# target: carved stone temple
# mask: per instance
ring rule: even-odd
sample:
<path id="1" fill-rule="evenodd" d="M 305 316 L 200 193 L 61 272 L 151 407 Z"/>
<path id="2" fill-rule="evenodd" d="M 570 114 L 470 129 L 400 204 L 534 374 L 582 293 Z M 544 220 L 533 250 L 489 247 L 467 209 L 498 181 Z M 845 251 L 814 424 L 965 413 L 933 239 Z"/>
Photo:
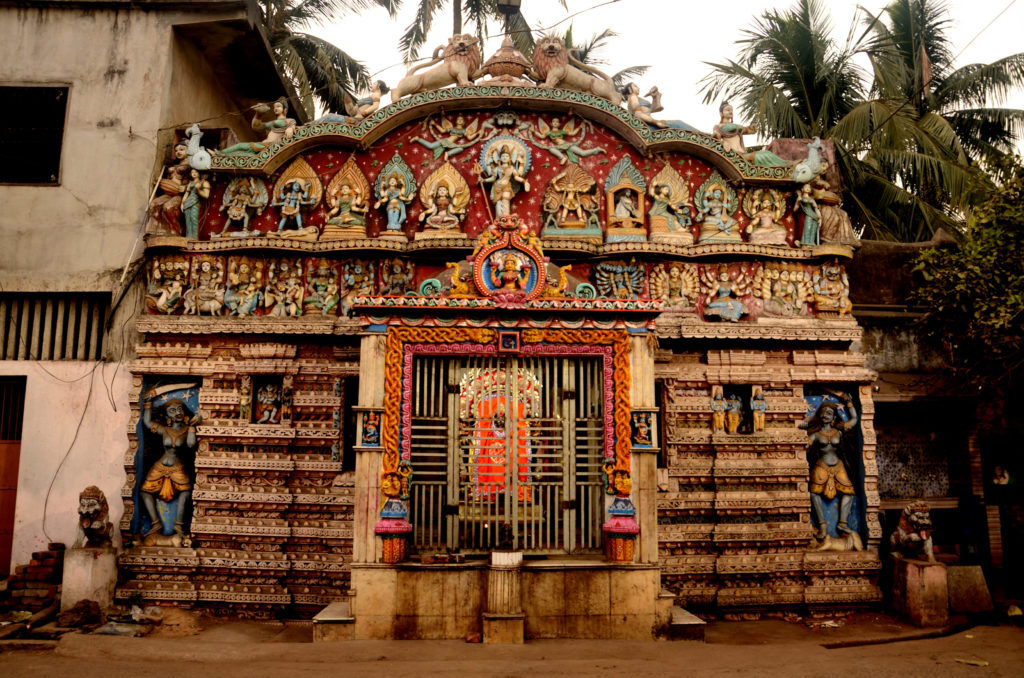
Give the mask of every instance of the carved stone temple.
<path id="1" fill-rule="evenodd" d="M 851 261 L 859 244 L 849 228 L 831 145 L 815 140 L 783 140 L 764 153 L 747 154 L 731 117 L 709 133 L 651 117 L 650 105 L 623 97 L 598 76 L 559 79 L 557 44 L 531 63 L 506 45 L 490 60 L 460 35 L 447 48 L 472 66 L 468 85 L 455 65 L 396 86 L 392 102 L 306 122 L 277 83 L 263 89 L 266 102 L 221 125 L 164 116 L 158 167 L 138 170 L 153 193 L 134 196 L 145 234 L 135 254 L 140 277 L 111 328 L 130 320 L 114 436 L 124 453 L 121 498 L 117 597 L 246 617 L 311 617 L 343 602 L 344 638 L 461 638 L 475 631 L 509 643 L 534 638 L 647 638 L 667 626 L 672 608 L 738 618 L 774 612 L 826 615 L 878 604 L 881 530 L 873 372 L 861 351 L 863 329 L 851 313 Z"/>

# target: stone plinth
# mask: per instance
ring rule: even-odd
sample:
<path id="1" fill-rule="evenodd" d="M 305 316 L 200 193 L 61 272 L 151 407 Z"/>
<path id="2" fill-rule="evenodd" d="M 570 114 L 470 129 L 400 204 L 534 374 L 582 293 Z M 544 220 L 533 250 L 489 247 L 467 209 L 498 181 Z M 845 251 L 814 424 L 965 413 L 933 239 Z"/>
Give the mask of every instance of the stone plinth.
<path id="1" fill-rule="evenodd" d="M 948 590 L 946 565 L 942 564 L 894 557 L 893 594 L 893 605 L 898 612 L 908 617 L 911 622 L 920 627 L 944 626 L 948 620 Z"/>
<path id="2" fill-rule="evenodd" d="M 313 642 L 352 640 L 355 634 L 355 620 L 351 613 L 349 601 L 338 601 L 330 604 L 313 618 Z"/>
<path id="3" fill-rule="evenodd" d="M 66 549 L 64 557 L 64 565 L 61 600 L 61 611 L 68 610 L 81 600 L 92 600 L 98 603 L 101 609 L 109 608 L 112 604 L 117 578 L 116 553 L 112 547 L 86 547 Z"/>
<path id="4" fill-rule="evenodd" d="M 487 609 L 483 615 L 483 639 L 485 644 L 520 644 L 524 642 L 525 616 L 522 609 L 521 592 L 521 578 L 522 552 L 501 552 L 492 552 L 490 568 L 488 572 Z"/>
<path id="5" fill-rule="evenodd" d="M 975 565 L 950 565 L 948 569 L 948 587 L 950 608 L 953 613 L 970 613 L 991 612 L 993 608 L 993 603 L 981 566 Z"/>

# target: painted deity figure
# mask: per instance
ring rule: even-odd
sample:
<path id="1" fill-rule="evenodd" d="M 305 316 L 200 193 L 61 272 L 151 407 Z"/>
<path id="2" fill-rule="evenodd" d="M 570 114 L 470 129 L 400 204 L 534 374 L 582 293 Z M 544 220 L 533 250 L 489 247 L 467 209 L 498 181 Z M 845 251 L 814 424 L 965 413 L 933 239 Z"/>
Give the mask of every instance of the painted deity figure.
<path id="1" fill-rule="evenodd" d="M 517 256 L 511 253 L 507 253 L 503 255 L 496 255 L 491 261 L 491 281 L 495 287 L 508 291 L 514 291 L 521 290 L 526 283 L 530 270 L 529 266 Z"/>
<path id="2" fill-rule="evenodd" d="M 689 234 L 692 242 L 692 213 L 689 206 L 678 200 L 673 200 L 671 187 L 666 184 L 652 184 L 648 192 L 653 202 L 649 213 L 650 217 L 662 217 L 669 231 L 685 236 Z"/>
<path id="3" fill-rule="evenodd" d="M 419 217 L 428 227 L 440 230 L 457 230 L 464 214 L 455 211 L 455 205 L 450 194 L 449 187 L 441 183 L 436 188 L 426 209 Z"/>
<path id="4" fill-rule="evenodd" d="M 639 220 L 640 216 L 631 192 L 625 189 L 617 196 L 613 213 L 613 217 L 623 222 Z"/>
<path id="5" fill-rule="evenodd" d="M 784 206 L 781 194 L 771 190 L 755 190 L 744 199 L 744 209 L 751 220 L 746 229 L 749 236 L 749 241 L 753 243 L 770 244 L 786 244 L 788 235 L 786 227 L 781 222 Z M 760 201 L 758 202 L 756 193 L 760 193 Z"/>
<path id="6" fill-rule="evenodd" d="M 218 152 L 225 155 L 255 155 L 272 144 L 282 140 L 292 138 L 297 124 L 295 119 L 287 117 L 288 104 L 286 99 L 282 98 L 273 103 L 269 108 L 273 112 L 274 118 L 268 122 L 263 122 L 260 117 L 260 112 L 266 111 L 268 107 L 264 104 L 257 107 L 257 113 L 253 118 L 251 124 L 252 129 L 256 131 L 266 131 L 267 135 L 262 142 L 244 142 L 233 145 Z"/>
<path id="7" fill-rule="evenodd" d="M 190 168 L 187 155 L 188 148 L 186 143 L 176 143 L 173 148 L 174 163 L 166 167 L 163 175 L 158 184 L 159 194 L 151 202 L 149 206 L 149 214 L 151 219 L 158 227 L 180 235 L 182 231 L 179 221 L 181 214 L 182 197 L 187 185 Z"/>
<path id="8" fill-rule="evenodd" d="M 231 315 L 243 316 L 250 315 L 255 311 L 262 296 L 260 275 L 253 271 L 249 263 L 243 261 L 232 267 L 228 275 L 228 284 L 224 296 L 224 302 Z"/>
<path id="9" fill-rule="evenodd" d="M 250 177 L 232 181 L 225 191 L 220 211 L 225 212 L 226 220 L 223 229 L 218 233 L 214 233 L 211 237 L 220 237 L 226 235 L 229 229 L 241 225 L 240 235 L 250 235 L 249 226 L 252 210 L 257 210 L 260 214 L 265 209 L 268 199 L 266 187 L 261 181 Z M 250 233 L 259 235 L 259 231 L 254 231 Z"/>
<path id="10" fill-rule="evenodd" d="M 328 202 L 330 209 L 327 215 L 327 224 L 332 226 L 347 227 L 357 227 L 366 225 L 366 214 L 369 208 L 366 200 L 359 189 L 354 190 L 348 183 L 343 183 L 339 189 L 328 196 Z M 301 229 L 301 220 L 298 225 Z"/>
<path id="11" fill-rule="evenodd" d="M 302 230 L 302 208 L 314 204 L 314 199 L 310 198 L 311 185 L 307 183 L 304 187 L 301 181 L 296 179 L 283 184 L 271 205 L 279 207 L 281 216 L 276 233 L 281 234 L 289 222 L 295 222 L 294 230 Z"/>
<path id="12" fill-rule="evenodd" d="M 280 388 L 276 384 L 268 383 L 261 386 L 257 392 L 257 424 L 280 424 L 281 398 Z"/>
<path id="13" fill-rule="evenodd" d="M 743 139 L 743 134 L 757 134 L 757 128 L 733 122 L 734 111 L 732 105 L 727 101 L 723 101 L 720 107 L 720 122 L 714 126 L 712 133 L 715 138 L 721 141 L 726 150 L 734 151 L 748 161 L 758 166 L 773 167 L 784 167 L 792 164 L 767 150 L 748 152 Z"/>
<path id="14" fill-rule="evenodd" d="M 525 176 L 527 169 L 526 160 L 518 153 L 513 158 L 513 149 L 507 145 L 503 145 L 498 149 L 487 153 L 484 166 L 476 165 L 473 170 L 478 176 L 478 181 L 482 184 L 490 184 L 489 198 L 494 206 L 494 216 L 497 218 L 511 213 L 511 201 L 520 189 L 528 193 L 531 187 Z"/>
<path id="15" fill-rule="evenodd" d="M 849 447 L 852 431 L 858 422 L 858 413 L 849 394 L 836 393 L 836 396 L 844 402 L 847 418 L 844 422 L 840 415 L 841 405 L 827 401 L 822 402 L 810 420 L 798 426 L 808 431 L 808 461 L 812 464 L 809 489 L 813 515 L 817 524 L 815 536 L 819 541 L 826 537 L 828 530 L 824 503 L 840 496 L 838 521 L 835 527 L 839 533 L 856 534 L 849 525 L 856 489 L 850 475 L 848 457 L 843 447 Z"/>
<path id="16" fill-rule="evenodd" d="M 199 222 L 201 210 L 201 201 L 208 199 L 211 192 L 211 183 L 194 168 L 190 172 L 190 178 L 182 197 L 181 209 L 185 219 L 185 236 L 189 239 L 199 239 Z"/>
<path id="17" fill-rule="evenodd" d="M 710 407 L 712 414 L 712 430 L 716 433 L 724 433 L 726 429 L 726 412 L 728 409 L 728 404 L 719 386 L 711 400 Z"/>
<path id="18" fill-rule="evenodd" d="M 645 97 L 650 97 L 650 100 L 641 98 L 639 86 L 635 83 L 628 83 L 620 91 L 625 100 L 627 109 L 630 113 L 644 122 L 650 127 L 658 129 L 666 128 L 683 129 L 696 131 L 693 127 L 680 120 L 671 120 L 667 121 L 655 119 L 652 114 L 664 110 L 661 102 L 662 94 L 656 86 L 651 88 Z"/>
<path id="19" fill-rule="evenodd" d="M 484 127 L 479 127 L 479 120 L 475 120 L 467 126 L 465 117 L 461 114 L 457 116 L 454 124 L 446 118 L 442 117 L 440 121 L 430 120 L 426 127 L 435 139 L 430 140 L 417 136 L 412 137 L 411 141 L 418 143 L 427 148 L 433 150 L 435 159 L 444 153 L 449 159 L 485 138 Z"/>
<path id="20" fill-rule="evenodd" d="M 742 413 L 743 411 L 742 402 L 736 394 L 731 394 L 727 400 L 726 425 L 727 432 L 731 434 L 737 434 L 742 420 Z"/>
<path id="21" fill-rule="evenodd" d="M 223 296 L 225 291 L 221 278 L 223 272 L 222 268 L 215 270 L 210 261 L 204 259 L 199 265 L 198 275 L 196 280 L 195 297 L 195 311 L 199 314 L 221 315 L 224 307 Z"/>
<path id="22" fill-rule="evenodd" d="M 307 285 L 309 289 L 309 293 L 303 302 L 307 313 L 319 313 L 324 316 L 333 314 L 340 300 L 340 296 L 336 271 L 322 259 L 311 274 L 307 268 Z"/>
<path id="23" fill-rule="evenodd" d="M 184 516 L 191 494 L 192 484 L 182 458 L 194 453 L 197 441 L 196 426 L 202 421 L 198 414 L 190 417 L 185 403 L 179 399 L 170 399 L 163 406 L 163 423 L 155 420 L 153 414 L 153 401 L 155 394 L 151 389 L 143 398 L 142 425 L 152 433 L 160 437 L 164 453 L 148 470 L 140 487 L 140 498 L 145 509 L 151 525 L 145 536 L 154 535 L 162 531 L 169 534 L 160 517 L 156 502 L 158 497 L 167 504 L 174 503 L 173 533 L 185 536 Z"/>
<path id="24" fill-rule="evenodd" d="M 814 301 L 819 312 L 834 313 L 843 316 L 849 314 L 852 309 L 852 303 L 849 298 L 849 283 L 846 275 L 841 266 L 835 261 L 822 265 L 820 271 L 813 276 L 812 284 Z"/>
<path id="25" fill-rule="evenodd" d="M 183 306 L 185 292 L 185 272 L 187 264 L 179 266 L 154 260 L 147 289 L 147 306 L 163 314 L 174 314 Z"/>
<path id="26" fill-rule="evenodd" d="M 401 231 L 407 216 L 406 205 L 411 202 L 414 196 L 414 191 L 408 188 L 403 177 L 396 172 L 388 177 L 386 185 L 382 187 L 373 208 L 378 209 L 383 205 L 387 216 L 387 223 L 386 230 L 391 231 Z"/>
<path id="27" fill-rule="evenodd" d="M 810 184 L 804 184 L 795 195 L 796 207 L 803 213 L 803 226 L 800 244 L 804 246 L 814 246 L 820 244 L 819 229 L 821 222 L 821 212 L 812 194 L 812 188 Z"/>
<path id="28" fill-rule="evenodd" d="M 299 275 L 299 271 L 287 262 L 281 262 L 275 272 L 275 263 L 270 264 L 270 281 L 264 293 L 264 305 L 267 310 L 267 315 L 274 317 L 297 317 L 302 315 L 304 293 Z"/>
<path id="29" fill-rule="evenodd" d="M 759 390 L 753 396 L 751 402 L 751 407 L 753 422 L 753 428 L 754 432 L 764 432 L 765 426 L 766 413 L 768 409 L 768 405 L 764 397 L 763 392 Z"/>
<path id="30" fill-rule="evenodd" d="M 737 241 L 741 240 L 738 223 L 729 213 L 733 210 L 731 204 L 727 203 L 728 198 L 721 188 L 716 187 L 712 190 L 710 195 L 706 196 L 698 207 L 699 217 L 701 224 L 699 242 L 707 241 L 728 240 Z"/>
<path id="31" fill-rule="evenodd" d="M 589 128 L 593 130 L 589 122 L 581 122 L 577 128 L 576 121 L 570 117 L 563 125 L 558 117 L 553 117 L 549 126 L 545 121 L 538 119 L 536 128 L 528 123 L 523 123 L 520 127 L 520 133 L 525 129 L 529 135 L 533 137 L 535 145 L 546 150 L 556 157 L 563 166 L 566 162 L 578 163 L 580 157 L 588 157 L 600 153 L 606 153 L 606 149 L 599 147 L 584 150 L 581 146 Z M 575 138 L 578 133 L 579 137 Z"/>
<path id="32" fill-rule="evenodd" d="M 380 105 L 382 95 L 387 94 L 390 90 L 388 86 L 381 80 L 377 80 L 371 84 L 368 96 L 358 99 L 353 102 L 350 98 L 346 97 L 345 102 L 346 113 L 357 121 L 362 120 L 373 113 L 377 111 Z"/>
<path id="33" fill-rule="evenodd" d="M 748 312 L 744 304 L 738 297 L 749 291 L 743 283 L 733 280 L 726 268 L 721 267 L 717 275 L 717 279 L 706 274 L 704 282 L 705 289 L 708 294 L 708 301 L 705 306 L 704 316 L 716 316 L 724 320 L 736 322 Z"/>

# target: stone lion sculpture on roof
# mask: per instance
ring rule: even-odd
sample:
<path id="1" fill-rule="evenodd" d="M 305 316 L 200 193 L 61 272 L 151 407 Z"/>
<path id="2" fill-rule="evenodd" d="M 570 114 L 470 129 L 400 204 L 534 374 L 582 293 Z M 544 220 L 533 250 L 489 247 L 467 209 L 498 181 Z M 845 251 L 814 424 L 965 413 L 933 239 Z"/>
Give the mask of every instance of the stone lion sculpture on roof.
<path id="1" fill-rule="evenodd" d="M 562 88 L 591 94 L 607 100 L 617 105 L 621 105 L 622 97 L 609 76 L 598 70 L 584 64 L 572 56 L 560 37 L 548 36 L 538 41 L 533 54 L 533 72 L 531 76 L 540 83 L 541 88 Z"/>

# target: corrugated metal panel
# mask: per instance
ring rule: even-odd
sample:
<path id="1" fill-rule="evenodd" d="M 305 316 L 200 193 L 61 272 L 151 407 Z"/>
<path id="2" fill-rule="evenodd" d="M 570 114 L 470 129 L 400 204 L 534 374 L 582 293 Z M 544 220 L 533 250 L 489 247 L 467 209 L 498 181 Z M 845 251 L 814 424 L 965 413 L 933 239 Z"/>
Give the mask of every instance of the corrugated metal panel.
<path id="1" fill-rule="evenodd" d="M 0 360 L 97 360 L 102 357 L 104 336 L 103 323 L 109 307 L 109 294 L 36 294 L 0 293 Z"/>

